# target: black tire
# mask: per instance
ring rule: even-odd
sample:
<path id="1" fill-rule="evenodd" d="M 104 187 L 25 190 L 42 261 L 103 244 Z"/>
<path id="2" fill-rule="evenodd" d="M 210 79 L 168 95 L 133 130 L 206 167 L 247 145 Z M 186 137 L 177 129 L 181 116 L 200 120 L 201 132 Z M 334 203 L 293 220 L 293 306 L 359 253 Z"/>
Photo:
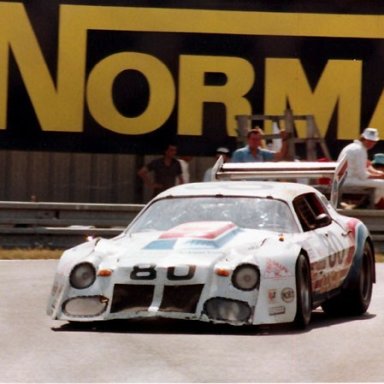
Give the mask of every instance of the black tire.
<path id="1" fill-rule="evenodd" d="M 294 322 L 295 326 L 301 329 L 305 328 L 311 321 L 312 309 L 312 298 L 311 277 L 310 266 L 308 261 L 306 257 L 301 254 L 298 258 L 296 264 L 296 278 L 297 300 L 297 307 L 296 314 Z"/>
<path id="2" fill-rule="evenodd" d="M 367 310 L 371 301 L 374 278 L 374 255 L 371 247 L 367 242 L 364 247 L 360 269 L 355 279 L 338 295 L 322 304 L 323 311 L 332 316 L 358 316 L 364 314 Z"/>

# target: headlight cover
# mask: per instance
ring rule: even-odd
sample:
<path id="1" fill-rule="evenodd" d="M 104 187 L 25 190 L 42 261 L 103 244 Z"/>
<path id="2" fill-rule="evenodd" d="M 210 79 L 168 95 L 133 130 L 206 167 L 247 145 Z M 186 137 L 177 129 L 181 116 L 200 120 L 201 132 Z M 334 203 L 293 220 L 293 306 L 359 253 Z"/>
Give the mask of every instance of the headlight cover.
<path id="1" fill-rule="evenodd" d="M 74 317 L 93 317 L 101 315 L 106 309 L 108 304 L 108 299 L 103 296 L 80 296 L 78 297 L 74 297 L 69 299 L 63 303 L 63 311 L 66 315 Z"/>
<path id="2" fill-rule="evenodd" d="M 225 298 L 216 297 L 210 299 L 204 304 L 205 312 L 209 318 L 213 320 L 224 321 L 236 324 L 248 322 L 250 318 L 252 312 L 250 307 L 248 303 L 237 300 L 233 300 Z"/>
<path id="3" fill-rule="evenodd" d="M 253 290 L 259 286 L 260 278 L 260 273 L 258 267 L 255 265 L 246 263 L 241 265 L 237 266 L 232 275 L 232 284 L 238 289 L 245 291 L 249 291 Z"/>
<path id="4" fill-rule="evenodd" d="M 69 279 L 71 286 L 77 289 L 84 289 L 90 287 L 94 282 L 96 278 L 96 271 L 93 265 L 89 262 L 84 262 L 76 265 L 71 271 Z"/>

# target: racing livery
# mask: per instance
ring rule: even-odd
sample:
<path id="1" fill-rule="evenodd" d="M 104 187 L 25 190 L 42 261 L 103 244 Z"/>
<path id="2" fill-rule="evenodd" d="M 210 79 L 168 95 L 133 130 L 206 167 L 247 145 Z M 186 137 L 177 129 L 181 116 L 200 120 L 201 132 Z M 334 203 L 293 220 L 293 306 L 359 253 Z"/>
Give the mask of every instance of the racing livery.
<path id="1" fill-rule="evenodd" d="M 58 264 L 47 311 L 51 318 L 75 322 L 154 317 L 162 317 L 241 325 L 252 325 L 294 322 L 298 327 L 304 327 L 310 322 L 312 309 L 320 306 L 329 314 L 359 315 L 365 313 L 370 303 L 375 275 L 374 247 L 367 227 L 359 220 L 340 214 L 326 197 L 312 186 L 288 181 L 269 181 L 268 178 L 322 177 L 340 173 L 340 164 L 332 163 L 280 164 L 223 164 L 219 161 L 214 169 L 216 181 L 179 185 L 160 194 L 148 203 L 123 233 L 112 239 L 92 239 L 64 252 Z M 252 180 L 261 177 L 265 180 Z"/>

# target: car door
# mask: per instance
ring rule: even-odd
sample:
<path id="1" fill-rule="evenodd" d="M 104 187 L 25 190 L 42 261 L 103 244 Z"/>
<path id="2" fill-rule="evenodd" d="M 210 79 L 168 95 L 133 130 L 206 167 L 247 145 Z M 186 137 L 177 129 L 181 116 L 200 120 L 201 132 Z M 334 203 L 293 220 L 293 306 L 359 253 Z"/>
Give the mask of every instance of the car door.
<path id="1" fill-rule="evenodd" d="M 304 232 L 303 241 L 302 245 L 309 255 L 311 266 L 312 288 L 314 294 L 322 294 L 339 287 L 345 278 L 349 270 L 350 264 L 349 255 L 353 246 L 347 231 L 344 227 L 332 219 L 323 203 L 315 193 L 309 193 L 297 197 L 294 202 L 294 207 Z"/>

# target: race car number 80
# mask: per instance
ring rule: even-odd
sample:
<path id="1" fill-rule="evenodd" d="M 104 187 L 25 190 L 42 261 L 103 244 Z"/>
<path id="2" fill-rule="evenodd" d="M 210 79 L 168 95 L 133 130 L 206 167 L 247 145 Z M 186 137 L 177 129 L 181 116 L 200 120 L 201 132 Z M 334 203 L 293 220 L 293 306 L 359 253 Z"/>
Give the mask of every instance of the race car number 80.
<path id="1" fill-rule="evenodd" d="M 188 280 L 192 279 L 195 273 L 196 269 L 196 265 L 183 265 L 181 266 L 171 266 L 167 268 L 167 279 L 172 281 L 181 280 Z M 134 266 L 130 274 L 130 280 L 153 280 L 157 278 L 157 272 L 155 264 L 150 264 L 146 265 L 138 265 Z"/>

